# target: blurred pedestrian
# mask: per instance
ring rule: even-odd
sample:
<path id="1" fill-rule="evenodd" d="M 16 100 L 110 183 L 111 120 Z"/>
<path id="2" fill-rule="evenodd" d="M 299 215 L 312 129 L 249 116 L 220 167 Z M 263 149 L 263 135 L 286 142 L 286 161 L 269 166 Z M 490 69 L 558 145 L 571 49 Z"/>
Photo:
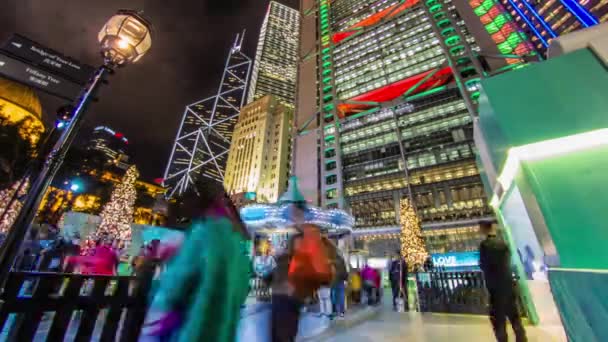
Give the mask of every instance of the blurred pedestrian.
<path id="1" fill-rule="evenodd" d="M 89 275 L 106 275 L 110 276 L 116 274 L 119 261 L 119 256 L 116 251 L 112 248 L 113 241 L 105 237 L 95 242 L 95 247 L 89 250 L 86 255 L 74 256 L 70 256 L 66 258 L 65 265 L 65 269 L 75 270 L 79 273 Z"/>
<path id="2" fill-rule="evenodd" d="M 297 335 L 300 311 L 305 300 L 310 297 L 323 285 L 329 285 L 333 278 L 331 262 L 327 254 L 327 250 L 322 240 L 319 227 L 306 222 L 306 216 L 309 210 L 304 197 L 300 192 L 297 186 L 297 179 L 293 176 L 289 182 L 288 189 L 278 202 L 287 204 L 287 218 L 301 234 L 291 239 L 288 255 L 277 262 L 277 268 L 273 275 L 273 283 L 282 288 L 276 296 L 273 285 L 272 308 L 272 342 L 294 342 Z"/>
<path id="3" fill-rule="evenodd" d="M 490 296 L 490 318 L 496 338 L 498 342 L 506 342 L 508 339 L 506 329 L 506 321 L 508 317 L 515 334 L 517 342 L 526 342 L 527 338 L 525 330 L 523 326 L 517 306 L 517 296 L 511 266 L 511 254 L 508 247 L 505 242 L 497 237 L 497 233 L 492 223 L 488 222 L 481 222 L 480 227 L 481 234 L 485 235 L 485 239 L 481 242 L 479 250 L 480 254 L 480 265 L 485 277 L 486 286 Z"/>
<path id="4" fill-rule="evenodd" d="M 300 315 L 300 310 L 303 304 L 303 298 L 296 296 L 294 286 L 289 283 L 289 266 L 295 252 L 300 246 L 302 235 L 296 235 L 291 237 L 288 243 L 287 249 L 281 253 L 276 258 L 276 266 L 272 272 L 263 279 L 270 283 L 271 291 L 271 328 L 272 342 L 289 342 L 294 341 L 297 334 Z"/>
<path id="5" fill-rule="evenodd" d="M 333 305 L 333 309 L 335 309 L 335 313 L 339 318 L 343 318 L 345 314 L 345 289 L 348 278 L 348 270 L 344 259 L 340 251 L 330 239 L 326 236 L 324 236 L 323 241 L 328 252 L 328 256 L 331 262 L 333 269 L 333 277 L 331 285 L 331 302 Z"/>
<path id="6" fill-rule="evenodd" d="M 65 243 L 63 238 L 57 237 L 49 246 L 42 250 L 38 270 L 42 272 L 60 272 L 64 258 L 65 252 Z"/>
<path id="7" fill-rule="evenodd" d="M 406 261 L 401 255 L 399 250 L 395 254 L 392 262 L 389 269 L 389 279 L 391 284 L 393 303 L 393 309 L 398 312 L 399 308 L 399 299 L 403 299 L 403 309 L 407 312 L 408 304 L 408 300 L 407 296 L 408 290 L 407 286 L 408 282 L 408 266 Z"/>
<path id="8" fill-rule="evenodd" d="M 361 272 L 361 277 L 363 281 L 363 289 L 365 292 L 367 299 L 367 305 L 376 305 L 376 294 L 377 274 L 375 270 L 366 263 L 363 268 Z"/>
<path id="9" fill-rule="evenodd" d="M 349 276 L 349 289 L 350 297 L 353 303 L 361 303 L 361 296 L 362 282 L 359 270 L 357 269 L 351 269 Z"/>
<path id="10" fill-rule="evenodd" d="M 220 183 L 210 180 L 202 179 L 176 203 L 171 220 L 182 222 L 191 221 L 191 228 L 176 254 L 170 261 L 166 270 L 161 276 L 158 290 L 153 300 L 147 319 L 145 333 L 163 340 L 184 341 L 234 342 L 242 305 L 248 295 L 249 259 L 242 252 L 242 245 L 249 237 L 242 222 Z"/>

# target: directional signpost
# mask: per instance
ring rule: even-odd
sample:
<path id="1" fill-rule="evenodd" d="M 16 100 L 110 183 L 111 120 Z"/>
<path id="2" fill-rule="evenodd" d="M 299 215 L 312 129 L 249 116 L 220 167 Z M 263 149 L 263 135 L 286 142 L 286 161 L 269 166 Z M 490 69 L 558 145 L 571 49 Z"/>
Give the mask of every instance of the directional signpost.
<path id="1" fill-rule="evenodd" d="M 0 47 L 0 75 L 28 85 L 70 101 L 75 100 L 79 94 L 83 86 L 87 83 L 94 72 L 94 68 L 70 58 L 19 35 L 15 34 Z"/>
<path id="2" fill-rule="evenodd" d="M 41 69 L 31 66 L 16 59 L 0 53 L 0 74 L 8 78 L 16 81 L 39 89 L 51 94 L 65 99 L 71 101 L 75 99 L 79 94 L 82 88 L 80 85 Z"/>

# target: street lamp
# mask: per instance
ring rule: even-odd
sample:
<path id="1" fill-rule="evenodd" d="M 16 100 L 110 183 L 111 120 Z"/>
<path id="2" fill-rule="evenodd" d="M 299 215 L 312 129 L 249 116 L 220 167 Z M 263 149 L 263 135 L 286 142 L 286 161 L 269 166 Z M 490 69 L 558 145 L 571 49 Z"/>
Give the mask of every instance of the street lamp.
<path id="1" fill-rule="evenodd" d="M 98 35 L 98 40 L 101 46 L 101 51 L 105 62 L 116 66 L 120 66 L 138 61 L 151 47 L 151 24 L 137 12 L 125 10 L 121 10 L 106 22 Z"/>
<path id="2" fill-rule="evenodd" d="M 70 120 L 66 122 L 61 135 L 49 153 L 39 174 L 33 183 L 21 210 L 0 249 L 0 287 L 4 288 L 7 279 L 23 240 L 32 222 L 35 217 L 41 201 L 49 185 L 62 163 L 66 153 L 83 121 L 83 117 L 87 107 L 94 98 L 99 87 L 105 80 L 107 74 L 112 73 L 114 69 L 139 60 L 151 48 L 151 25 L 139 12 L 128 10 L 120 10 L 108 20 L 99 33 L 98 38 L 104 63 L 96 71 L 74 107 Z"/>

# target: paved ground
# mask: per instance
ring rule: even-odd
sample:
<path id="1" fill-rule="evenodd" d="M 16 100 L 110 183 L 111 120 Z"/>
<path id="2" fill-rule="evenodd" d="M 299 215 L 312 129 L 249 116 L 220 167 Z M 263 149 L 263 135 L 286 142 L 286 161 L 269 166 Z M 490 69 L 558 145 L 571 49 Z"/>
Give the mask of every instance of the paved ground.
<path id="1" fill-rule="evenodd" d="M 411 313 L 395 313 L 386 304 L 378 310 L 374 310 L 374 314 L 365 313 L 360 309 L 347 314 L 347 320 L 331 325 L 327 319 L 321 318 L 312 313 L 303 314 L 298 341 L 353 342 L 373 342 L 377 341 L 390 342 L 404 341 L 431 342 L 443 341 L 452 342 L 472 342 L 495 341 L 487 317 L 466 315 L 429 314 Z M 239 329 L 239 342 L 266 342 L 270 340 L 268 335 L 270 312 L 267 304 L 260 305 L 248 305 L 243 312 L 243 317 Z M 543 327 L 527 327 L 529 342 L 561 342 L 566 340 L 555 337 L 550 329 Z M 44 320 L 40 326 L 35 341 L 44 341 L 50 325 L 50 320 Z M 66 341 L 73 341 L 75 332 L 77 319 L 73 321 L 66 337 Z M 98 319 L 94 341 L 98 340 L 102 321 Z M 6 340 L 6 330 L 0 336 L 0 341 Z"/>
<path id="2" fill-rule="evenodd" d="M 441 341 L 452 342 L 472 342 L 495 341 L 490 325 L 487 317 L 464 315 L 429 314 L 411 313 L 396 313 L 387 307 L 383 307 L 381 314 L 359 325 L 345 329 L 338 330 L 330 336 L 321 340 L 327 342 L 373 342 L 377 341 L 388 342 L 406 341 L 427 342 L 437 342 Z M 565 341 L 554 336 L 546 329 L 535 327 L 527 327 L 529 342 L 558 342 Z"/>

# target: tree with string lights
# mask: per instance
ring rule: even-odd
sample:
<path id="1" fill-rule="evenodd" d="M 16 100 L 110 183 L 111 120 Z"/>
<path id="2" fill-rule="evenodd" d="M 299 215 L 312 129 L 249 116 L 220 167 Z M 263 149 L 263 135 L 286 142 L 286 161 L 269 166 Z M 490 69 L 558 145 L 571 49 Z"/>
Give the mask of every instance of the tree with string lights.
<path id="1" fill-rule="evenodd" d="M 27 178 L 25 182 L 19 181 L 15 182 L 12 186 L 6 189 L 0 190 L 0 233 L 6 233 L 10 229 L 14 222 L 22 207 L 22 203 L 18 198 L 25 195 L 29 186 L 29 181 Z M 11 203 L 14 195 L 18 190 L 17 199 Z"/>
<path id="2" fill-rule="evenodd" d="M 412 206 L 409 198 L 404 198 L 400 200 L 400 216 L 401 232 L 400 236 L 401 246 L 401 254 L 405 259 L 410 270 L 413 271 L 418 267 L 424 264 L 428 256 L 425 243 L 422 234 L 421 222 L 417 215 L 413 206 Z"/>
<path id="3" fill-rule="evenodd" d="M 137 196 L 137 192 L 135 186 L 135 182 L 139 176 L 139 172 L 135 166 L 131 166 L 126 172 L 121 181 L 121 183 L 116 186 L 111 195 L 110 201 L 105 205 L 101 213 L 101 223 L 91 239 L 95 241 L 103 236 L 107 236 L 113 239 L 117 239 L 124 243 L 128 243 L 131 239 L 131 224 L 133 220 L 134 210 L 134 206 Z"/>

